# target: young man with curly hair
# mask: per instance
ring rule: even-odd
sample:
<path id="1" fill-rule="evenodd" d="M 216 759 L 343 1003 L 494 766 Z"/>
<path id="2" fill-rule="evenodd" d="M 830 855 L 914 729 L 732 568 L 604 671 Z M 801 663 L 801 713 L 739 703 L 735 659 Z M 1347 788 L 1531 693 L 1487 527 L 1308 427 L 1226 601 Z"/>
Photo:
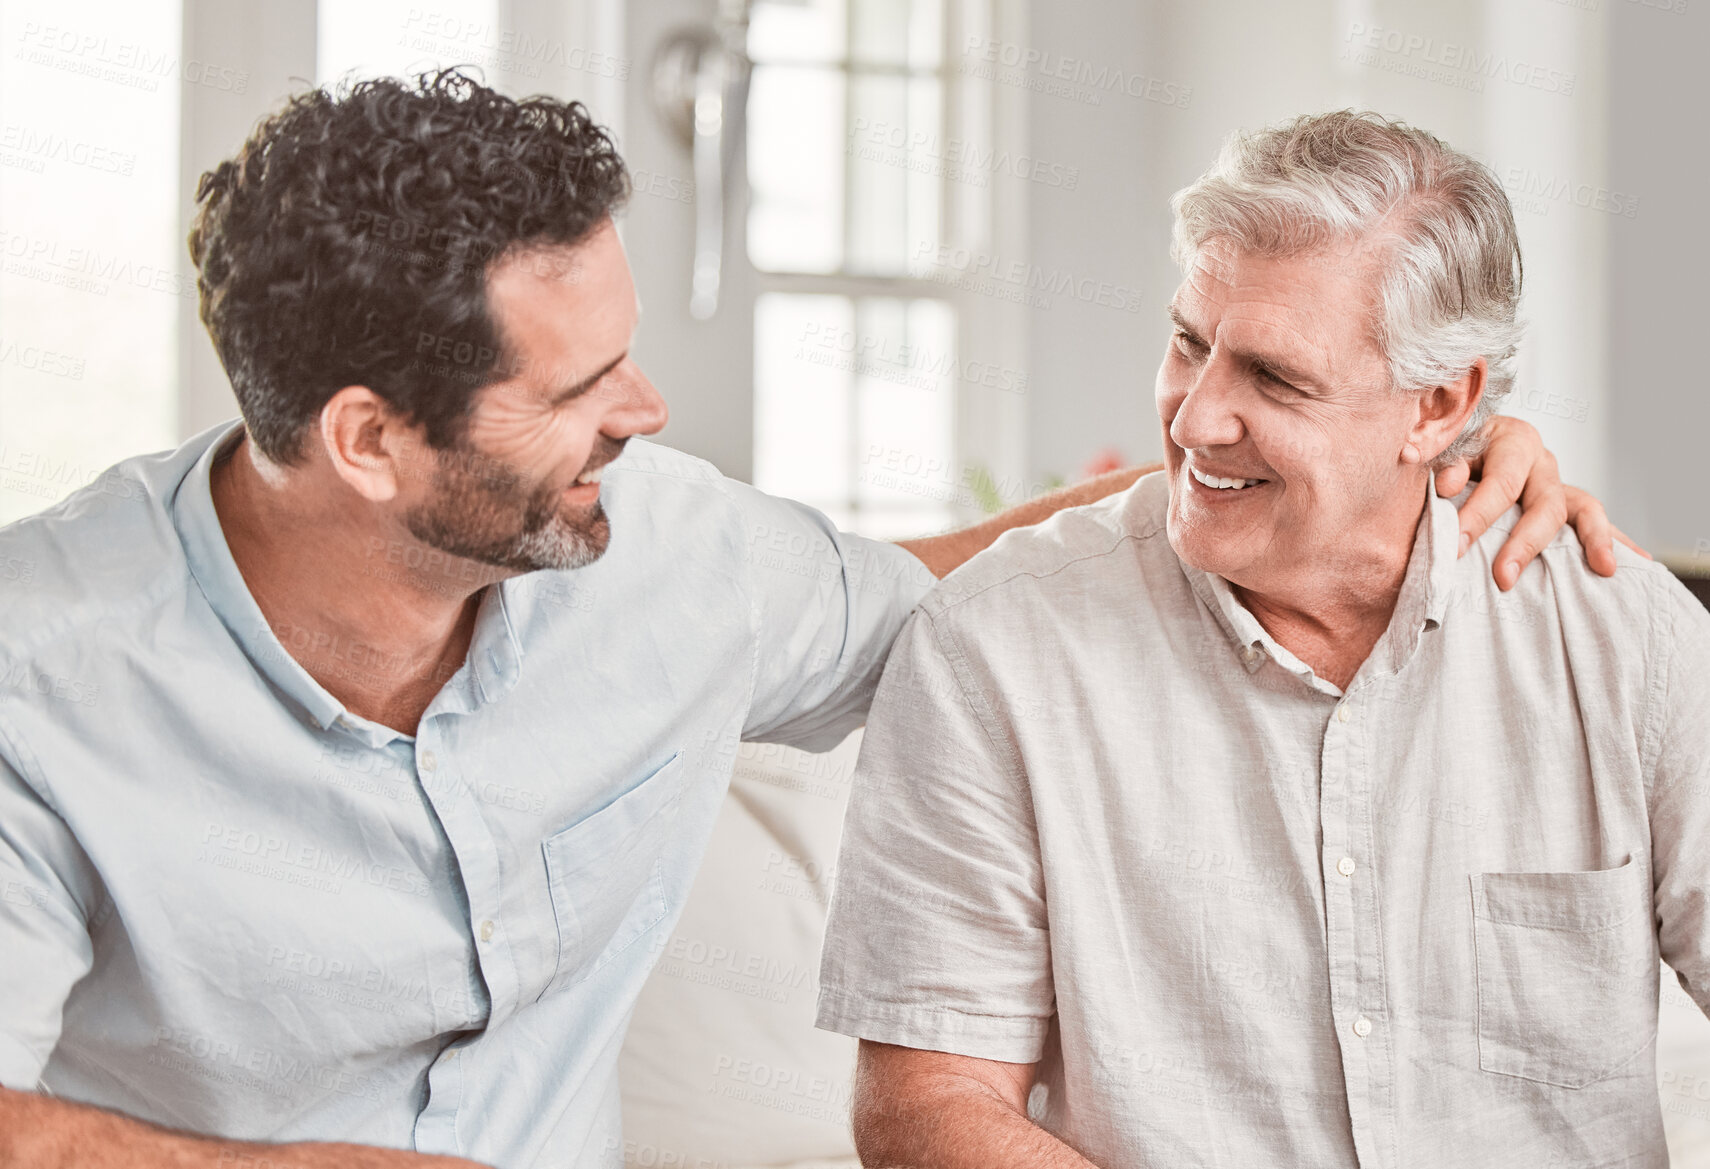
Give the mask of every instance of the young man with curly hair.
<path id="1" fill-rule="evenodd" d="M 624 163 L 580 104 L 507 98 L 456 73 L 299 94 L 202 182 L 191 248 L 200 273 L 201 308 L 244 415 L 169 452 L 129 460 L 60 505 L 0 531 L 0 553 L 36 565 L 0 620 L 0 755 L 0 1164 L 387 1166 L 471 1159 L 510 1167 L 621 1162 L 615 1062 L 634 1000 L 685 899 L 743 738 L 827 749 L 863 719 L 893 637 L 930 584 L 1009 528 L 1129 486 L 1136 473 L 1117 473 L 1016 509 L 975 528 L 896 546 L 836 531 L 821 513 L 726 479 L 704 462 L 637 438 L 664 426 L 667 407 L 630 356 L 637 299 L 612 216 L 627 192 Z M 1475 538 L 1524 489 L 1530 511 L 1497 572 L 1517 574 L 1573 509 L 1594 564 L 1613 572 L 1609 529 L 1596 503 L 1565 492 L 1530 427 L 1499 430 L 1462 523 Z"/>

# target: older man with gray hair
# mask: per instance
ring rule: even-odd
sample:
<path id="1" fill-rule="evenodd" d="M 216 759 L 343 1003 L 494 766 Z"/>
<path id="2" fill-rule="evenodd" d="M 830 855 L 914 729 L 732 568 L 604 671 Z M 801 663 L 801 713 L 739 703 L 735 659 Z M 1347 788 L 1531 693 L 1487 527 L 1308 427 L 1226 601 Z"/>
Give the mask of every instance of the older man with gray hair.
<path id="1" fill-rule="evenodd" d="M 1659 954 L 1703 1008 L 1710 1005 L 1710 616 L 1663 569 L 1621 549 L 1614 583 L 1595 580 L 1574 540 L 1560 537 L 1504 591 L 1488 570 L 1509 515 L 1459 559 L 1455 506 L 1435 492 L 1431 466 L 1465 451 L 1513 381 L 1521 262 L 1510 206 L 1490 171 L 1427 133 L 1371 114 L 1338 111 L 1232 139 L 1213 168 L 1176 198 L 1175 254 L 1185 273 L 1156 387 L 1168 465 L 1121 495 L 1012 533 L 946 580 L 918 609 L 894 649 L 869 719 L 821 976 L 820 1025 L 861 1037 L 856 1136 L 869 1166 L 1662 1166 L 1667 1160 L 1654 1076 Z"/>

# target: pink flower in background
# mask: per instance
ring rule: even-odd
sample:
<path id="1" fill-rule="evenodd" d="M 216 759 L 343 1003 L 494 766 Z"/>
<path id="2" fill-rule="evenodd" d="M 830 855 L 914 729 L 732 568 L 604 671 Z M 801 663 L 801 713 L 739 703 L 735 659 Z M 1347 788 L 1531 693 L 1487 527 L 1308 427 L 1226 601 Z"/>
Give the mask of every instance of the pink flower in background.
<path id="1" fill-rule="evenodd" d="M 1114 447 L 1106 447 L 1095 453 L 1083 467 L 1080 474 L 1082 479 L 1089 479 L 1112 471 L 1119 470 L 1129 465 L 1122 453 Z"/>

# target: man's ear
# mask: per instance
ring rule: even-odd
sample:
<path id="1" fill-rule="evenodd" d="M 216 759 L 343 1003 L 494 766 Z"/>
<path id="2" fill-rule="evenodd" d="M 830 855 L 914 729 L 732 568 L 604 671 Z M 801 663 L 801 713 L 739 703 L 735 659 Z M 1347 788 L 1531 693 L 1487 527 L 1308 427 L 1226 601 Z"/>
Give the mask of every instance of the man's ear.
<path id="1" fill-rule="evenodd" d="M 328 461 L 342 480 L 370 502 L 387 503 L 398 495 L 404 479 L 412 472 L 411 457 L 421 445 L 413 427 L 381 397 L 366 386 L 354 385 L 338 390 L 320 412 L 320 435 Z"/>
<path id="2" fill-rule="evenodd" d="M 1485 359 L 1480 356 L 1462 377 L 1453 382 L 1414 392 L 1416 413 L 1402 450 L 1402 462 L 1410 464 L 1429 464 L 1459 437 L 1481 400 L 1486 386 L 1488 367 Z"/>

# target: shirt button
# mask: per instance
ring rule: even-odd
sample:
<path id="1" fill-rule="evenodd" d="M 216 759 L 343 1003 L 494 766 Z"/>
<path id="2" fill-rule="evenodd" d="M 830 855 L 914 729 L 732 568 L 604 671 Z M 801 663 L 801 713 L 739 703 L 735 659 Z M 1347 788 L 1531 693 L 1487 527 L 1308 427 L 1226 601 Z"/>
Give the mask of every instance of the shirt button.
<path id="1" fill-rule="evenodd" d="M 1346 704 L 1342 704 L 1337 707 L 1336 715 L 1338 722 L 1347 723 L 1350 719 L 1350 715 Z"/>
<path id="2" fill-rule="evenodd" d="M 1338 862 L 1336 867 L 1338 872 L 1345 877 L 1351 877 L 1355 870 L 1356 865 L 1353 859 L 1349 857 L 1343 857 Z"/>
<path id="3" fill-rule="evenodd" d="M 483 920 L 480 925 L 479 935 L 481 942 L 487 942 L 491 941 L 494 930 L 494 923 L 490 920 Z"/>
<path id="4" fill-rule="evenodd" d="M 420 756 L 420 765 L 423 770 L 430 772 L 434 771 L 437 766 L 437 759 L 435 753 L 431 750 L 424 750 Z"/>
<path id="5" fill-rule="evenodd" d="M 1368 1036 L 1372 1029 L 1372 1024 L 1366 1017 L 1362 1016 L 1355 1021 L 1352 1028 L 1357 1037 L 1364 1038 Z"/>
<path id="6" fill-rule="evenodd" d="M 1257 662 L 1261 656 L 1261 652 L 1257 647 L 1249 646 L 1242 650 L 1241 655 L 1244 662 L 1250 665 Z"/>

